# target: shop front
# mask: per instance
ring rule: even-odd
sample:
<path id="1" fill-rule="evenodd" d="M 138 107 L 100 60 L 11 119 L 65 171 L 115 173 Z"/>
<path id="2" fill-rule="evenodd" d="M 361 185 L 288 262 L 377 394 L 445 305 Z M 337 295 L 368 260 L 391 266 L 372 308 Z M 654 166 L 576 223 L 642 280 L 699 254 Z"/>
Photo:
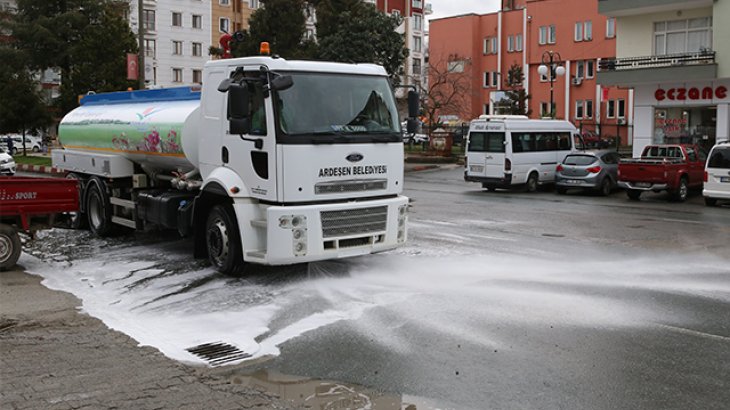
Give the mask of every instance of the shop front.
<path id="1" fill-rule="evenodd" d="M 696 144 L 706 152 L 717 142 L 730 140 L 730 78 L 712 81 L 693 83 L 659 84 L 644 84 L 635 87 L 635 128 L 633 152 L 635 156 L 639 155 L 647 144 L 657 144 L 689 143 Z"/>

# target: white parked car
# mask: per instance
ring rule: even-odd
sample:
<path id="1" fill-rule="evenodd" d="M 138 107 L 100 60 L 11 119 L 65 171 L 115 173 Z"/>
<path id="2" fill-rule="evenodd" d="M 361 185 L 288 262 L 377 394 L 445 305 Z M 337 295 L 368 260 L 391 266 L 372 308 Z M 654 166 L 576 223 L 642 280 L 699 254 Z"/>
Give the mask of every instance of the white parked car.
<path id="1" fill-rule="evenodd" d="M 718 200 L 730 200 L 730 142 L 723 142 L 714 146 L 710 152 L 706 165 L 704 176 L 704 182 L 703 195 L 707 206 L 715 206 Z"/>
<path id="2" fill-rule="evenodd" d="M 42 151 L 42 141 L 41 137 L 29 135 L 25 135 L 26 148 L 27 150 L 36 153 Z M 19 134 L 10 134 L 13 141 L 13 150 L 12 155 L 16 155 L 23 151 L 23 136 Z M 1 147 L 8 151 L 7 140 L 7 135 L 2 135 L 0 138 L 0 147 Z"/>
<path id="3" fill-rule="evenodd" d="M 16 164 L 12 156 L 7 153 L 3 148 L 0 148 L 0 174 L 5 175 L 14 175 L 16 171 Z"/>

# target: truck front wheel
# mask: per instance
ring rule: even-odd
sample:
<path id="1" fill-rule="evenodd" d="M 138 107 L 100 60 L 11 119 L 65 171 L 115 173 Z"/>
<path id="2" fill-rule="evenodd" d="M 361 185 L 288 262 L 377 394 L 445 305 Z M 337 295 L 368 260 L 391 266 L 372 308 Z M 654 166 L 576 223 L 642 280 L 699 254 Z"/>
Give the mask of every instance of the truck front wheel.
<path id="1" fill-rule="evenodd" d="M 212 209 L 207 219 L 206 224 L 205 236 L 208 255 L 210 262 L 219 272 L 230 275 L 242 273 L 245 265 L 243 259 L 243 254 L 239 231 L 233 210 L 229 205 L 216 205 Z"/>
<path id="2" fill-rule="evenodd" d="M 21 252 L 21 243 L 17 231 L 11 226 L 4 224 L 0 224 L 0 270 L 5 270 L 15 266 Z"/>

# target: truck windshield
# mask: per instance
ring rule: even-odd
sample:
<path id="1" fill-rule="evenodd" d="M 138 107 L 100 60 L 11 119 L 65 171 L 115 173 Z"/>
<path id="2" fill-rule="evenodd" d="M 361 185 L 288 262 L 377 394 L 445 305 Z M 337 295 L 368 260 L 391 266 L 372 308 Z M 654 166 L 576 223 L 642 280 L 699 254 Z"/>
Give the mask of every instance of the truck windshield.
<path id="1" fill-rule="evenodd" d="M 284 139 L 288 142 L 303 142 L 311 139 L 324 141 L 328 138 L 338 142 L 358 142 L 366 138 L 381 138 L 385 136 L 396 141 L 400 141 L 400 126 L 396 105 L 387 77 L 328 74 L 292 73 L 293 86 L 276 94 L 275 98 L 278 124 Z"/>

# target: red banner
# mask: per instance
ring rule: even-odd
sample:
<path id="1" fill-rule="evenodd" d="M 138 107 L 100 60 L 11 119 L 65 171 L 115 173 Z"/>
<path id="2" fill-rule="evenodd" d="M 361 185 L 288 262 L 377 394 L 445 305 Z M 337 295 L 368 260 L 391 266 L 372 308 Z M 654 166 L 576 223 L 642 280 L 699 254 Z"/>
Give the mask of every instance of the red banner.
<path id="1" fill-rule="evenodd" d="M 127 53 L 127 80 L 137 80 L 139 72 L 138 61 L 138 54 Z"/>

